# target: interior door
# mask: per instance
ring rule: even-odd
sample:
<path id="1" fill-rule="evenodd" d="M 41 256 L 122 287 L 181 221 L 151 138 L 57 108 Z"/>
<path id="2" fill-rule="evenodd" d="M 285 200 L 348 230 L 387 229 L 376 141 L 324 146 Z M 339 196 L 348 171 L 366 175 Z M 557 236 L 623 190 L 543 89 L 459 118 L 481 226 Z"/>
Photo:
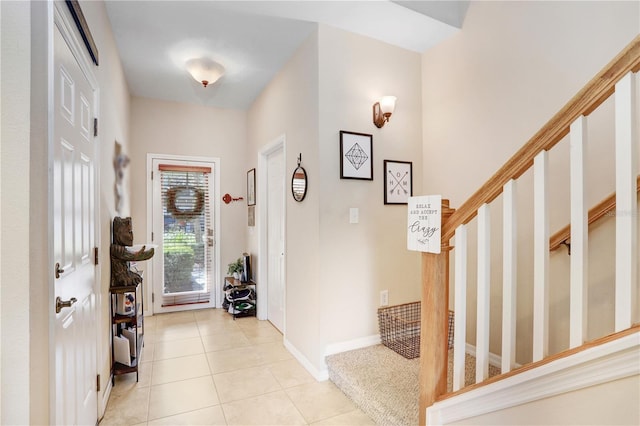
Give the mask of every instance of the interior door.
<path id="1" fill-rule="evenodd" d="M 95 90 L 89 82 L 67 42 L 56 25 L 54 32 L 53 119 L 53 231 L 55 272 L 55 293 L 57 304 L 54 329 L 55 363 L 55 424 L 96 424 L 97 418 L 96 363 L 97 339 L 94 250 L 95 242 L 95 143 L 93 130 Z"/>
<path id="2" fill-rule="evenodd" d="M 267 156 L 267 251 L 267 281 L 268 311 L 267 318 L 275 327 L 284 333 L 285 298 L 284 277 L 284 196 L 285 192 L 284 155 L 283 149 L 278 149 Z"/>

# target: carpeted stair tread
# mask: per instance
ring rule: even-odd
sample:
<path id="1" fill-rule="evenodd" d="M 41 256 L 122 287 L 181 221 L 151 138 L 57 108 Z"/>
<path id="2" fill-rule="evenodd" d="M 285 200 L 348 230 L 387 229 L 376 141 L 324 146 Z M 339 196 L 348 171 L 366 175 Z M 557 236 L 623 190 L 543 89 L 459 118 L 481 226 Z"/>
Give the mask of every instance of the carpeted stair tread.
<path id="1" fill-rule="evenodd" d="M 379 425 L 400 426 L 418 425 L 418 403 L 419 393 L 418 388 L 419 358 L 409 360 L 382 345 L 375 345 L 369 347 L 332 355 L 326 358 L 330 380 L 358 405 L 362 411 L 366 413 Z M 467 354 L 466 358 L 465 377 L 466 384 L 475 383 L 475 358 Z M 448 389 L 451 390 L 453 351 L 449 350 Z M 500 373 L 497 368 L 490 366 L 490 376 Z"/>

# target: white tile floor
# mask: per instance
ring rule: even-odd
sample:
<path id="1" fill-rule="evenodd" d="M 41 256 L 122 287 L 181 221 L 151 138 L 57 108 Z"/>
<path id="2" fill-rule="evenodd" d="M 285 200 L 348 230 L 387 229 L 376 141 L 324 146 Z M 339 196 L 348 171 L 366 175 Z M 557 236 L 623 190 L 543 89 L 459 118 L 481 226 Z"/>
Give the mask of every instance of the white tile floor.
<path id="1" fill-rule="evenodd" d="M 341 425 L 349 426 L 374 424 L 368 416 L 361 411 L 339 390 L 330 382 L 317 382 L 291 355 L 282 344 L 282 336 L 268 321 L 259 321 L 252 317 L 234 319 L 221 308 L 158 315 L 145 318 L 145 346 L 142 354 L 139 382 L 135 382 L 135 374 L 117 376 L 104 417 L 99 425 Z"/>

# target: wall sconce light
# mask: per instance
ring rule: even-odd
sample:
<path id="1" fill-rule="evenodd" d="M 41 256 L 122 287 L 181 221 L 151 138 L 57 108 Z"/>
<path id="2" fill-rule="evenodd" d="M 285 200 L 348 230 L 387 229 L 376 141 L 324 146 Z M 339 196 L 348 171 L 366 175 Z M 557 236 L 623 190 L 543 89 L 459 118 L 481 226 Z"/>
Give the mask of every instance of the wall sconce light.
<path id="1" fill-rule="evenodd" d="M 188 71 L 194 79 L 200 83 L 205 87 L 210 84 L 212 84 L 222 76 L 225 70 L 223 66 L 207 58 L 194 58 L 187 61 L 185 65 Z"/>
<path id="2" fill-rule="evenodd" d="M 380 101 L 381 102 L 376 102 L 373 106 L 373 122 L 378 128 L 382 128 L 386 122 L 388 122 L 390 117 L 394 111 L 397 97 L 393 96 L 383 96 Z"/>

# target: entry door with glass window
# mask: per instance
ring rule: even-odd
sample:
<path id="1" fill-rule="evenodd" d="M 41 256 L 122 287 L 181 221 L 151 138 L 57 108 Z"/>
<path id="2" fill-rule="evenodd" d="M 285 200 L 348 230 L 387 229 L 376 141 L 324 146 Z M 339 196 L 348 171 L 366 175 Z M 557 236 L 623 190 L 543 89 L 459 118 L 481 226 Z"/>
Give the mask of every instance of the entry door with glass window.
<path id="1" fill-rule="evenodd" d="M 154 159 L 152 163 L 153 167 L 153 240 L 159 247 L 159 256 L 154 260 L 153 283 L 153 296 L 154 312 L 168 312 L 180 310 L 197 309 L 215 306 L 214 291 L 214 223 L 212 203 L 213 185 L 213 163 Z"/>

